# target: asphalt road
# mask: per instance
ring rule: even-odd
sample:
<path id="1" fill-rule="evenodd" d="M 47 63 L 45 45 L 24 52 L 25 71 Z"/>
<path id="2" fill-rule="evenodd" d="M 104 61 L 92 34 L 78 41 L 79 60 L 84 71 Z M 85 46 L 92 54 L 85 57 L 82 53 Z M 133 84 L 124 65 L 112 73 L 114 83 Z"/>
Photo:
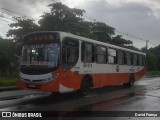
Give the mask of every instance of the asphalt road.
<path id="1" fill-rule="evenodd" d="M 12 91 L 0 92 L 0 111 L 8 111 L 21 113 L 25 113 L 26 111 L 31 112 L 38 112 L 42 114 L 43 119 L 47 120 L 52 119 L 50 120 L 59 119 L 76 120 L 74 119 L 82 120 L 80 119 L 89 120 L 87 119 L 94 120 L 105 119 L 118 120 L 134 120 L 138 119 L 147 120 L 151 120 L 160 119 L 160 78 L 149 78 L 136 82 L 132 88 L 125 88 L 122 86 L 111 86 L 92 90 L 90 94 L 84 97 L 81 97 L 75 93 L 58 94 L 54 94 L 43 92 L 27 90 L 18 90 Z M 17 117 L 19 118 L 0 118 L 0 120 L 13 119 L 29 119 L 25 118 Z M 45 115 L 50 116 L 50 118 L 44 118 Z M 29 118 L 32 119 L 34 118 Z"/>

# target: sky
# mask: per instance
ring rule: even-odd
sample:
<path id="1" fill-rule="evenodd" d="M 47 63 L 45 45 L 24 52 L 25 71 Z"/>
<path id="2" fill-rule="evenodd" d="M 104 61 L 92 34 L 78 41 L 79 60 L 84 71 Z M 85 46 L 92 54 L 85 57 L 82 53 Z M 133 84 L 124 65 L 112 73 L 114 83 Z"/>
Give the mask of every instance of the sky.
<path id="1" fill-rule="evenodd" d="M 116 30 L 116 34 L 122 34 L 125 39 L 132 40 L 134 45 L 139 48 L 143 48 L 146 44 L 146 40 L 150 40 L 149 47 L 154 47 L 160 44 L 160 1 L 158 0 L 61 0 L 61 2 L 72 8 L 75 8 L 84 9 L 86 12 L 84 16 L 88 19 L 92 21 L 96 21 L 103 22 L 110 26 L 114 27 Z M 37 21 L 44 12 L 49 12 L 49 8 L 46 6 L 50 3 L 52 3 L 52 0 L 0 0 L 0 35 L 5 36 L 9 28 L 8 24 L 15 21 L 11 20 L 11 15 L 25 15 L 36 20 Z M 10 10 L 11 12 L 4 10 L 5 9 Z M 6 14 L 11 14 L 9 15 Z"/>

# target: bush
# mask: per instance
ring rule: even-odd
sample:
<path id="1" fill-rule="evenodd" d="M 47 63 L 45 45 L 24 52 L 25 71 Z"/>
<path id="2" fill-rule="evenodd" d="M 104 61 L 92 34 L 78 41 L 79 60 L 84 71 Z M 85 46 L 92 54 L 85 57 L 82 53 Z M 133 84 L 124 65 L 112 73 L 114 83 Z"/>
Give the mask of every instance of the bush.
<path id="1" fill-rule="evenodd" d="M 16 82 L 18 79 L 18 73 L 9 73 L 11 74 L 7 73 L 1 73 L 0 76 L 0 87 L 4 86 L 2 87 L 9 86 L 16 86 Z"/>

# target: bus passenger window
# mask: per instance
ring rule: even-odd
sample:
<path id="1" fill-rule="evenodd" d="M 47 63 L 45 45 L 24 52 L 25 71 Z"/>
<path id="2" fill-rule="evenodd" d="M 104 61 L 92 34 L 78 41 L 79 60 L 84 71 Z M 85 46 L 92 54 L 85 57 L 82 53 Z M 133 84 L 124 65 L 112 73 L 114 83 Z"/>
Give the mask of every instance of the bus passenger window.
<path id="1" fill-rule="evenodd" d="M 108 63 L 111 64 L 116 64 L 117 62 L 116 58 L 117 54 L 116 56 L 116 50 L 114 49 L 108 48 Z"/>
<path id="2" fill-rule="evenodd" d="M 107 51 L 105 47 L 97 46 L 96 47 L 96 62 L 99 63 L 106 63 L 107 61 L 106 54 L 107 56 L 106 51 Z"/>
<path id="3" fill-rule="evenodd" d="M 67 47 L 63 48 L 63 55 L 64 55 L 63 59 L 64 57 L 63 61 L 65 62 L 72 63 L 77 61 L 78 55 L 78 49 L 71 47 L 65 46 Z"/>
<path id="4" fill-rule="evenodd" d="M 134 66 L 139 65 L 137 64 L 138 60 L 137 54 L 133 54 L 133 65 L 136 65 Z"/>
<path id="5" fill-rule="evenodd" d="M 68 38 L 64 39 L 63 42 L 62 55 L 63 69 L 64 69 L 66 70 L 71 68 L 77 63 L 79 56 L 79 42 L 76 40 Z"/>
<path id="6" fill-rule="evenodd" d="M 118 64 L 120 65 L 124 65 L 124 51 L 118 50 Z"/>
<path id="7" fill-rule="evenodd" d="M 143 65 L 142 61 L 143 63 L 142 59 L 142 55 L 138 55 L 139 59 L 138 58 L 139 62 L 138 61 L 140 67 L 141 66 Z"/>
<path id="8" fill-rule="evenodd" d="M 132 65 L 132 60 L 131 62 L 132 58 L 131 60 L 132 56 L 131 58 L 131 53 L 127 52 L 126 53 L 126 64 L 128 65 Z"/>
<path id="9" fill-rule="evenodd" d="M 146 61 L 146 59 L 144 55 L 143 54 L 142 60 L 143 58 L 142 63 L 143 67 L 144 66 Z"/>
<path id="10" fill-rule="evenodd" d="M 94 48 L 92 44 L 88 43 L 82 43 L 82 61 L 85 62 L 92 63 L 94 60 L 93 48 Z"/>

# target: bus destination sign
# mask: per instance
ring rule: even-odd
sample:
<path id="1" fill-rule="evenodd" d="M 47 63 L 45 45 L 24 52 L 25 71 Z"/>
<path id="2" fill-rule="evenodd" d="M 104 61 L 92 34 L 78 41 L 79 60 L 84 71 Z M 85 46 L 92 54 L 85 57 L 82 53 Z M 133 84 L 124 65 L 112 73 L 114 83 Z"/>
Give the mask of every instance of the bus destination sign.
<path id="1" fill-rule="evenodd" d="M 25 37 L 23 42 L 25 45 L 38 44 L 45 44 L 54 43 L 52 42 L 56 40 L 56 36 L 52 34 L 36 34 L 34 35 L 35 34 L 31 35 Z"/>

